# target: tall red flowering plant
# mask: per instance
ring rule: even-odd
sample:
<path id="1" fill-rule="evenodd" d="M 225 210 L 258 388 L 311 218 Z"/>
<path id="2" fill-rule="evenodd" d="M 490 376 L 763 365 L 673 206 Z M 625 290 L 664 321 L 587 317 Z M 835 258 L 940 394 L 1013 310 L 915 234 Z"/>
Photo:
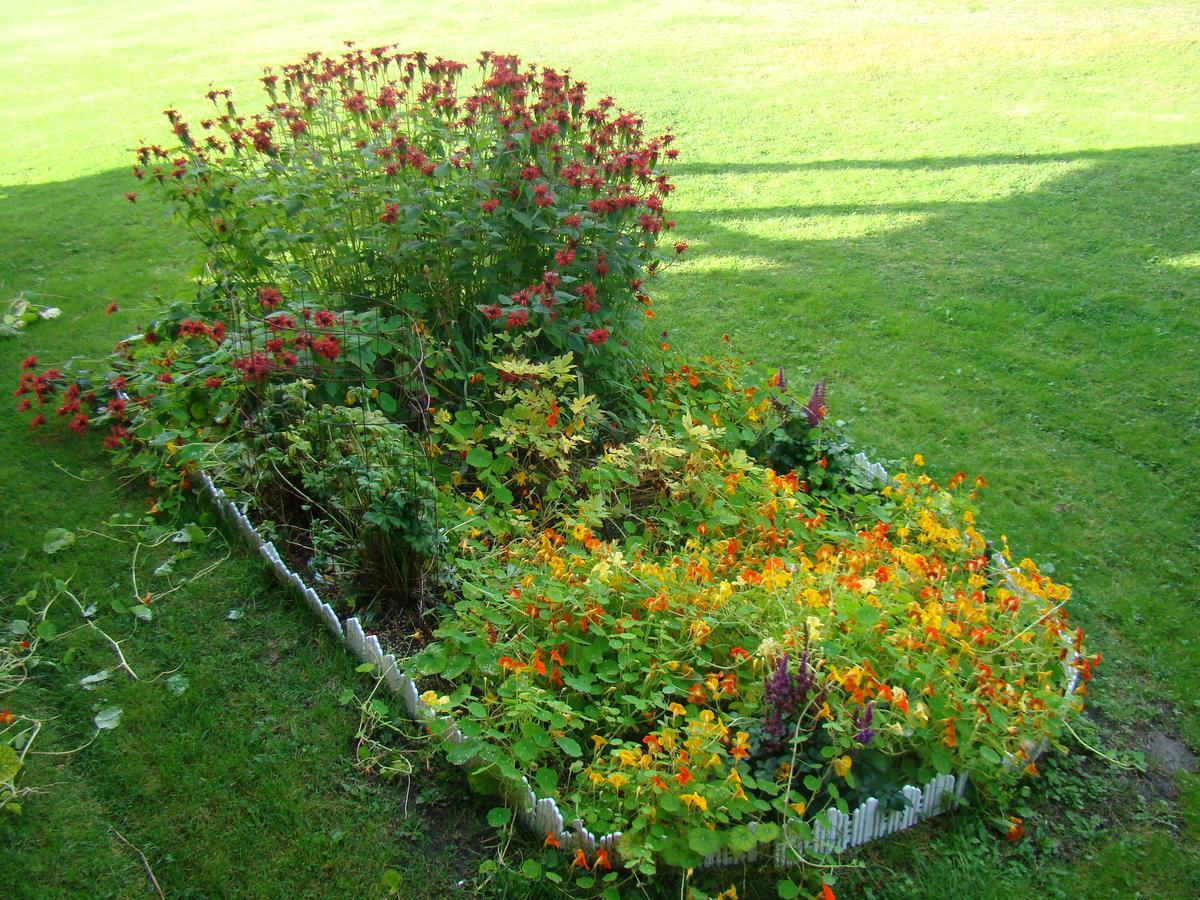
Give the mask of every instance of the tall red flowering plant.
<path id="1" fill-rule="evenodd" d="M 164 193 L 205 242 L 215 276 L 229 293 L 251 297 L 264 284 L 340 297 L 348 307 L 402 307 L 468 357 L 490 334 L 522 334 L 527 354 L 547 358 L 572 350 L 586 375 L 617 391 L 628 383 L 623 359 L 635 328 L 654 315 L 644 281 L 687 247 L 682 242 L 660 253 L 659 240 L 675 226 L 664 206 L 673 189 L 666 167 L 675 154 L 672 135 L 648 136 L 641 116 L 618 108 L 608 96 L 589 102 L 586 84 L 567 73 L 522 63 L 515 55 L 481 54 L 474 83 L 466 79 L 467 64 L 383 46 L 366 51 L 353 47 L 336 57 L 313 53 L 262 78 L 268 102 L 262 112 L 243 114 L 226 89 L 208 92 L 215 110 L 195 128 L 173 110 L 167 110 L 175 144 L 141 146 L 133 174 Z"/>

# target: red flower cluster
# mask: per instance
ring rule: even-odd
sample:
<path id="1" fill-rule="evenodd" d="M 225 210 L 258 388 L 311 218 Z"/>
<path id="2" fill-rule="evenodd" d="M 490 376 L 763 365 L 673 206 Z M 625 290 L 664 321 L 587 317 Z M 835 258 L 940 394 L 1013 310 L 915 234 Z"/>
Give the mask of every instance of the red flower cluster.
<path id="1" fill-rule="evenodd" d="M 210 339 L 216 344 L 221 344 L 225 339 L 227 332 L 227 327 L 223 322 L 217 321 L 210 325 L 200 320 L 186 319 L 179 323 L 178 336 L 182 338 L 197 337 L 205 337 Z"/>
<path id="2" fill-rule="evenodd" d="M 341 346 L 337 338 L 330 335 L 326 335 L 314 341 L 312 345 L 314 352 L 323 357 L 331 361 L 337 359 L 341 352 Z"/>

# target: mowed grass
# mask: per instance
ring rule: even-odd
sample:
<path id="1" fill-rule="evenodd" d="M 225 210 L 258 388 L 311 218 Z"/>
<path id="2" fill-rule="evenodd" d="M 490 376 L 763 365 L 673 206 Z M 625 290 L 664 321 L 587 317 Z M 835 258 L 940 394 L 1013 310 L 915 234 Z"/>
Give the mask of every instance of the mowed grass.
<path id="1" fill-rule="evenodd" d="M 1200 747 L 1198 434 L 1200 274 L 1200 10 L 1193 3 L 1077 2 L 669 3 L 208 3 L 158 10 L 127 2 L 3 5 L 0 32 L 0 297 L 32 290 L 65 309 L 62 318 L 0 345 L 0 373 L 31 352 L 47 360 L 104 352 L 143 317 L 153 298 L 184 292 L 197 250 L 156 203 L 126 204 L 128 149 L 144 139 L 165 141 L 163 107 L 201 114 L 209 82 L 251 92 L 260 67 L 351 38 L 363 44 L 391 41 L 467 60 L 486 47 L 565 67 L 680 135 L 675 215 L 692 251 L 658 282 L 660 320 L 672 343 L 703 351 L 728 333 L 738 349 L 799 379 L 829 377 L 833 412 L 884 460 L 922 452 L 937 477 L 962 469 L 988 477 L 985 526 L 1075 585 L 1074 614 L 1106 657 L 1092 700 L 1104 723 L 1089 738 L 1122 752 L 1148 727 Z M 98 698 L 75 683 L 112 660 L 103 645 L 72 635 L 63 669 L 41 673 L 23 699 L 50 717 L 43 749 L 66 750 L 88 737 L 87 721 L 100 701 L 125 707 L 124 724 L 78 755 L 35 760 L 30 780 L 46 786 L 19 823 L 0 825 L 0 881 L 21 896 L 140 896 L 147 890 L 140 861 L 112 832 L 142 848 L 169 896 L 372 896 L 386 867 L 401 870 L 405 896 L 449 894 L 474 868 L 450 859 L 481 850 L 480 809 L 456 780 L 433 771 L 432 815 L 404 814 L 405 789 L 358 775 L 351 762 L 357 715 L 335 699 L 354 676 L 348 657 L 239 550 L 207 579 L 165 599 L 125 645 L 142 682 L 114 678 Z M 963 815 L 867 851 L 868 875 L 842 875 L 840 895 L 911 896 L 1193 896 L 1200 892 L 1195 782 L 1165 774 L 1155 784 L 1129 777 L 1113 794 L 1091 799 L 1061 850 L 1008 847 Z M 69 554 L 49 559 L 39 549 L 47 527 L 92 528 L 115 513 L 143 511 L 144 493 L 119 483 L 97 450 L 76 441 L 31 439 L 16 416 L 0 418 L 0 597 L 20 595 L 46 570 L 73 581 L 91 601 L 131 596 L 129 548 L 86 534 Z M 176 697 L 151 678 L 179 666 L 190 688 Z M 743 887 L 775 878 L 732 873 Z"/>

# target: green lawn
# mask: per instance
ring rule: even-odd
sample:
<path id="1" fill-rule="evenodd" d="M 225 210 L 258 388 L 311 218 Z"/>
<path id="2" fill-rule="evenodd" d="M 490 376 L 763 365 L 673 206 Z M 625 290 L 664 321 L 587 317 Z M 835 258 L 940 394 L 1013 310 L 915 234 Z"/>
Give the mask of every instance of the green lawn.
<path id="1" fill-rule="evenodd" d="M 1149 727 L 1200 748 L 1200 576 L 1200 358 L 1200 7 L 1191 2 L 897 2 L 425 3 L 206 2 L 155 8 L 122 0 L 45 4 L 14 0 L 0 7 L 0 299 L 32 290 L 65 309 L 63 317 L 0 344 L 0 371 L 13 380 L 19 359 L 103 352 L 135 325 L 154 297 L 183 291 L 197 251 L 156 203 L 127 204 L 129 147 L 165 138 L 164 107 L 200 113 L 208 83 L 251 91 L 260 68 L 350 38 L 364 44 L 393 41 L 468 60 L 487 47 L 566 67 L 660 126 L 676 126 L 682 153 L 674 211 L 692 252 L 659 281 L 660 319 L 678 346 L 711 347 L 727 332 L 741 350 L 798 378 L 829 377 L 833 412 L 884 460 L 923 452 L 934 475 L 965 469 L 989 477 L 987 526 L 1076 586 L 1075 615 L 1106 659 L 1092 693 L 1100 722 L 1089 739 L 1117 752 L 1140 749 L 1137 733 Z M 76 756 L 39 756 L 30 778 L 46 787 L 16 823 L 0 825 L 0 892 L 15 896 L 145 896 L 143 866 L 113 829 L 143 850 L 168 896 L 374 896 L 387 867 L 402 872 L 404 896 L 450 894 L 476 867 L 447 860 L 488 853 L 481 811 L 452 775 L 423 773 L 411 791 L 356 773 L 351 756 L 358 716 L 336 698 L 355 679 L 349 658 L 239 550 L 210 577 L 164 599 L 125 645 L 140 682 L 115 677 L 96 696 L 75 683 L 112 660 L 107 648 L 82 633 L 66 639 L 62 670 L 42 672 L 21 699 L 52 718 L 38 749 L 65 750 L 86 739 L 93 705 L 114 703 L 126 709 L 122 726 Z M 1195 896 L 1200 893 L 1200 793 L 1187 776 L 1133 777 L 1096 761 L 1054 767 L 1039 792 L 1082 807 L 1068 815 L 1033 817 L 1028 841 L 1010 847 L 963 815 L 867 850 L 867 874 L 842 873 L 838 896 Z M 81 531 L 143 506 L 143 496 L 114 477 L 99 451 L 74 441 L 31 439 L 15 416 L 0 422 L 0 598 L 19 596 L 49 569 L 98 603 L 131 596 L 129 548 Z M 42 534 L 55 525 L 81 532 L 77 546 L 52 560 L 41 553 Z M 150 679 L 178 666 L 190 683 L 181 696 Z M 774 883 L 775 877 L 730 872 L 728 881 Z M 122 637 L 134 627 L 106 614 Z"/>

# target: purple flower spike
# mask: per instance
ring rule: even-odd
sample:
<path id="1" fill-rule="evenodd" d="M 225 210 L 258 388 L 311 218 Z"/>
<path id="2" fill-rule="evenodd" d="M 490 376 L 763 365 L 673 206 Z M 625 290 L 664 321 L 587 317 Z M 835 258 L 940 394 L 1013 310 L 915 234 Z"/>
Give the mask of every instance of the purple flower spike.
<path id="1" fill-rule="evenodd" d="M 854 726 L 857 730 L 854 740 L 861 744 L 866 745 L 876 736 L 877 732 L 870 728 L 873 719 L 874 705 L 874 701 L 870 701 L 862 712 L 856 715 L 853 721 Z"/>
<path id="2" fill-rule="evenodd" d="M 826 381 L 822 379 L 816 382 L 809 400 L 803 409 L 810 427 L 818 426 L 826 414 Z"/>

